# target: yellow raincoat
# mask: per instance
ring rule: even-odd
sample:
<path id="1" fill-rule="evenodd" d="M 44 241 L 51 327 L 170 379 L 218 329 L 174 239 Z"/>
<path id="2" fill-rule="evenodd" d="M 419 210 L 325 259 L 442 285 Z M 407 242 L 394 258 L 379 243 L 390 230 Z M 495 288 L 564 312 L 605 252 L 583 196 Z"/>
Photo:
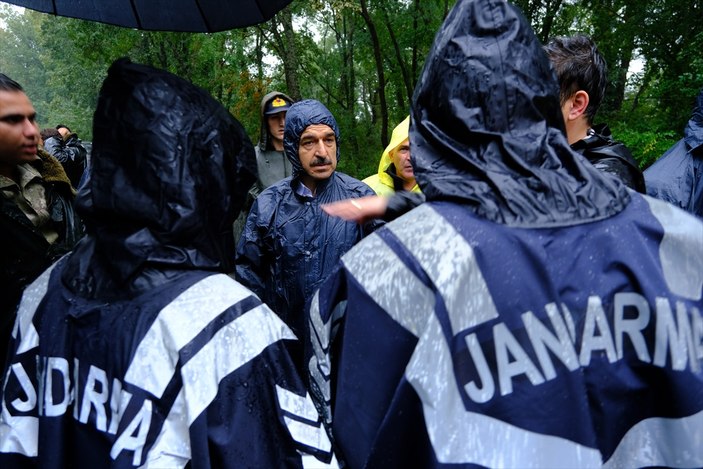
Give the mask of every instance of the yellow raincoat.
<path id="1" fill-rule="evenodd" d="M 364 179 L 363 182 L 370 186 L 378 195 L 391 195 L 396 192 L 395 189 L 393 176 L 387 172 L 392 162 L 390 153 L 399 146 L 404 141 L 408 138 L 410 117 L 408 116 L 399 124 L 393 129 L 391 140 L 385 149 L 381 156 L 377 173 Z M 422 192 L 416 183 L 411 192 Z"/>

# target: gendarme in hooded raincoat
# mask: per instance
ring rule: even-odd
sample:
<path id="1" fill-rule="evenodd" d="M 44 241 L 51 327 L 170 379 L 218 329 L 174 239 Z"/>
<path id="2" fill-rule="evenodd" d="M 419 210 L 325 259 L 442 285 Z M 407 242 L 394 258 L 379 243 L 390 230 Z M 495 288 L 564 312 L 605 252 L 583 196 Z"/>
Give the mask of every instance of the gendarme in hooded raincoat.
<path id="1" fill-rule="evenodd" d="M 703 219 L 703 88 L 699 94 L 691 117 L 684 131 L 684 137 L 673 146 L 659 159 L 644 172 L 648 194 L 671 203 Z"/>
<path id="2" fill-rule="evenodd" d="M 337 161 L 339 161 L 339 130 L 335 119 L 323 104 L 314 100 L 304 100 L 294 104 L 287 112 L 284 136 L 284 150 L 293 167 L 293 176 L 282 180 L 261 193 L 251 209 L 237 249 L 236 273 L 239 280 L 257 294 L 288 324 L 299 337 L 307 335 L 307 322 L 304 310 L 305 303 L 344 254 L 377 225 L 363 226 L 327 215 L 320 208 L 321 204 L 375 194 L 367 185 L 345 174 L 335 171 L 329 179 L 318 183 L 314 198 L 296 193 L 303 170 L 298 154 L 300 137 L 309 125 L 324 124 L 333 129 L 337 140 Z"/>
<path id="3" fill-rule="evenodd" d="M 311 301 L 311 345 L 309 367 L 314 395 L 329 420 L 339 452 L 350 468 L 379 467 L 467 468 L 476 466 L 521 468 L 674 466 L 702 467 L 703 459 L 703 223 L 679 209 L 631 191 L 616 179 L 603 174 L 570 149 L 563 131 L 556 80 L 529 25 L 514 7 L 501 0 L 459 0 L 439 31 L 414 94 L 410 135 L 416 177 L 428 202 L 367 237 L 350 251 Z"/>
<path id="4" fill-rule="evenodd" d="M 12 341 L 11 367 L 4 377 L 0 426 L 0 463 L 1 467 L 166 468 L 302 467 L 301 450 L 329 461 L 330 444 L 288 352 L 296 343 L 292 331 L 252 293 L 223 273 L 231 270 L 232 223 L 256 174 L 253 149 L 240 124 L 206 92 L 171 74 L 121 60 L 112 65 L 101 90 L 94 120 L 94 153 L 90 173 L 76 203 L 88 233 L 72 254 L 57 262 L 28 287 L 20 305 Z"/>

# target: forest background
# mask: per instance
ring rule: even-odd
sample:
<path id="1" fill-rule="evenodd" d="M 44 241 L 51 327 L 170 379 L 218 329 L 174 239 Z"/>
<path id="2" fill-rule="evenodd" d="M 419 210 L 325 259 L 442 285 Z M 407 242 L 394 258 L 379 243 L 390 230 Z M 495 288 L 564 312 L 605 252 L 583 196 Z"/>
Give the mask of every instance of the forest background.
<path id="1" fill-rule="evenodd" d="M 408 114 L 414 87 L 436 32 L 456 0 L 295 0 L 270 21 L 258 26 L 212 34 L 140 31 L 17 9 L 0 2 L 0 71 L 21 83 L 37 108 L 40 128 L 66 124 L 88 142 L 92 136 L 92 118 L 99 88 L 110 62 L 123 56 L 173 72 L 208 90 L 242 122 L 254 143 L 259 140 L 260 100 L 271 89 L 286 92 L 295 99 L 314 98 L 326 104 L 338 121 L 342 133 L 339 169 L 360 179 L 376 172 L 379 158 L 394 126 Z M 681 137 L 696 96 L 703 85 L 703 0 L 516 0 L 541 42 L 558 35 L 585 33 L 594 38 L 609 65 L 607 96 L 595 121 L 609 123 L 615 137 L 629 145 L 643 170 Z"/>

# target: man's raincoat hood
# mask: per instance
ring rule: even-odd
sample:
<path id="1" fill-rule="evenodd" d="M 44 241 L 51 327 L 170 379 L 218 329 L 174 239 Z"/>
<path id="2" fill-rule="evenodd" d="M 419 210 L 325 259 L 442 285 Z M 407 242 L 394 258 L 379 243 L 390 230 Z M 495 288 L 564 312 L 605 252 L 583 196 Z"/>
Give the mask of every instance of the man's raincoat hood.
<path id="1" fill-rule="evenodd" d="M 173 272 L 190 269 L 229 272 L 234 251 L 232 224 L 255 177 L 256 169 L 253 148 L 241 125 L 205 91 L 170 73 L 120 59 L 111 66 L 101 89 L 94 118 L 93 154 L 89 176 L 78 195 L 77 208 L 85 223 L 87 235 L 74 251 L 63 277 L 65 282 L 80 295 L 87 297 L 129 296 L 162 283 Z"/>
<path id="2" fill-rule="evenodd" d="M 273 145 L 272 147 L 268 125 L 267 116 L 264 115 L 264 111 L 267 103 L 278 97 L 282 97 L 290 102 L 294 102 L 289 96 L 281 92 L 273 91 L 264 96 L 262 99 L 260 109 L 260 117 L 261 121 L 260 136 L 258 145 L 260 150 L 263 151 L 273 150 Z"/>
<path id="3" fill-rule="evenodd" d="M 397 148 L 404 141 L 409 138 L 409 133 L 410 117 L 408 116 L 399 124 L 393 130 L 390 141 L 382 154 L 379 162 L 378 173 L 379 179 L 386 185 L 392 187 L 394 186 L 393 178 L 386 172 L 392 163 L 391 152 Z"/>
<path id="4" fill-rule="evenodd" d="M 517 9 L 502 0 L 464 1 L 460 0 L 444 23 L 429 55 L 414 95 L 410 136 L 416 178 L 427 200 L 452 200 L 469 204 L 478 216 L 507 225 L 534 227 L 568 225 L 605 218 L 621 211 L 630 202 L 626 187 L 614 179 L 605 177 L 568 147 L 559 102 L 559 89 L 547 58 L 529 25 Z"/>
<path id="5" fill-rule="evenodd" d="M 340 150 L 340 138 L 339 129 L 336 121 L 332 114 L 323 104 L 315 100 L 309 99 L 294 103 L 287 112 L 284 134 L 284 151 L 286 156 L 293 166 L 293 178 L 297 178 L 303 170 L 302 166 L 299 159 L 299 144 L 301 136 L 307 127 L 311 125 L 323 124 L 329 126 L 334 131 L 337 142 L 337 149 L 336 156 L 337 162 L 339 162 Z"/>

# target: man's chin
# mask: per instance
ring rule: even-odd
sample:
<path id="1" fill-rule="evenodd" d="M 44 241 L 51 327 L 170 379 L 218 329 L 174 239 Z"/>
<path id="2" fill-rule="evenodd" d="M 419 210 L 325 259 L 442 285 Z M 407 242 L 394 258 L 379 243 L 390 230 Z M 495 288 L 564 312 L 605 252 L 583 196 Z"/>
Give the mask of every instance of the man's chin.
<path id="1" fill-rule="evenodd" d="M 320 167 L 314 168 L 313 173 L 315 179 L 319 180 L 323 180 L 327 179 L 331 176 L 334 171 L 335 170 L 328 166 L 326 167 Z"/>

